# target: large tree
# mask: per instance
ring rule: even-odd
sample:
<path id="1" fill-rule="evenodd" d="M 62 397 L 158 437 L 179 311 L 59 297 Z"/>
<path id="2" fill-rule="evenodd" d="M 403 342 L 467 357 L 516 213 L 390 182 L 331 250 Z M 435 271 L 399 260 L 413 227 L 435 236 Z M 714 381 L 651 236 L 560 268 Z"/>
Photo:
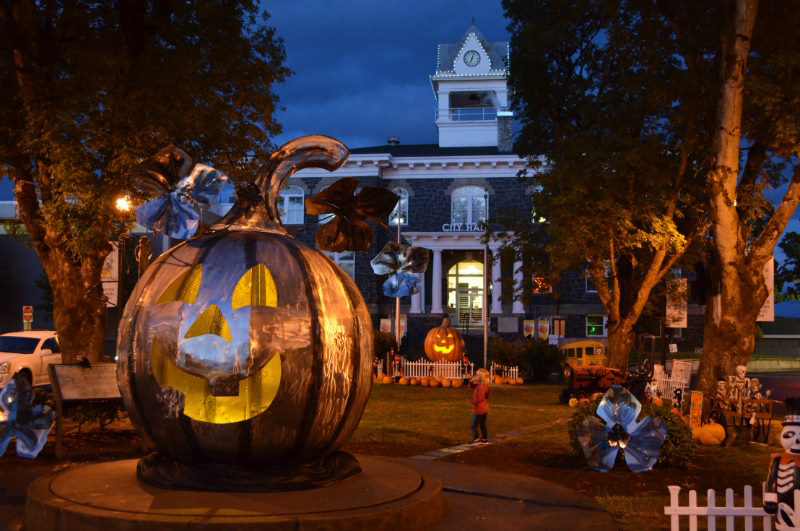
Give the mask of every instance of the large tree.
<path id="1" fill-rule="evenodd" d="M 668 10 L 658 2 L 622 2 L 614 0 L 503 0 L 512 33 L 510 83 L 514 93 L 514 107 L 523 125 L 514 149 L 529 160 L 534 218 L 506 224 L 515 234 L 513 246 L 540 273 L 555 275 L 570 269 L 586 270 L 607 313 L 609 365 L 625 368 L 635 339 L 634 327 L 645 308 L 650 293 L 678 262 L 689 246 L 703 236 L 707 221 L 702 207 L 703 165 L 714 109 L 708 105 L 716 71 L 715 62 L 707 57 L 713 53 L 714 41 L 675 39 L 676 27 L 694 27 L 696 34 L 714 30 L 714 19 L 701 28 L 697 23 L 709 14 L 703 3 L 685 3 L 680 9 Z"/>
<path id="2" fill-rule="evenodd" d="M 717 96 L 717 115 L 711 150 L 711 166 L 707 179 L 713 234 L 711 279 L 716 296 L 706 307 L 704 351 L 699 372 L 699 383 L 702 390 L 711 393 L 716 379 L 733 373 L 735 366 L 749 361 L 755 346 L 756 320 L 768 293 L 763 271 L 800 200 L 800 92 L 797 87 L 800 79 L 800 12 L 793 3 L 777 1 L 737 0 L 725 3 L 720 18 L 725 21 L 720 40 L 720 89 Z M 788 188 L 776 208 L 766 202 L 763 193 L 765 189 L 785 184 L 788 179 Z"/>
<path id="3" fill-rule="evenodd" d="M 100 269 L 111 247 L 109 242 L 122 236 L 131 221 L 114 210 L 115 199 L 130 191 L 128 171 L 133 164 L 169 143 L 181 145 L 196 159 L 212 163 L 234 177 L 247 176 L 265 160 L 273 146 L 269 139 L 280 130 L 273 117 L 277 99 L 271 87 L 290 72 L 283 66 L 286 52 L 255 1 L 205 0 L 201 2 L 162 2 L 155 0 L 118 0 L 109 2 L 0 0 L 0 172 L 11 177 L 22 221 L 42 263 L 53 290 L 55 323 L 66 361 L 83 355 L 94 361 L 102 354 L 107 313 L 100 283 Z"/>

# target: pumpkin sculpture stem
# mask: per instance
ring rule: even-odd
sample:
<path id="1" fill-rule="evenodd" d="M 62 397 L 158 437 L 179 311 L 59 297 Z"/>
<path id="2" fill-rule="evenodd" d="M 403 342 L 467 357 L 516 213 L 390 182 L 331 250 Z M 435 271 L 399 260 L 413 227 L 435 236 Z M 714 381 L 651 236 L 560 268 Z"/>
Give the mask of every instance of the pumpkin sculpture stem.
<path id="1" fill-rule="evenodd" d="M 318 167 L 330 171 L 334 171 L 343 165 L 349 157 L 349 149 L 336 139 L 323 135 L 309 135 L 288 142 L 272 153 L 264 173 L 256 179 L 255 184 L 261 192 L 262 200 L 255 205 L 241 206 L 238 200 L 225 217 L 213 228 L 220 229 L 227 225 L 232 225 L 271 230 L 287 233 L 280 220 L 279 206 L 280 192 L 288 178 L 296 172 L 305 168 Z"/>

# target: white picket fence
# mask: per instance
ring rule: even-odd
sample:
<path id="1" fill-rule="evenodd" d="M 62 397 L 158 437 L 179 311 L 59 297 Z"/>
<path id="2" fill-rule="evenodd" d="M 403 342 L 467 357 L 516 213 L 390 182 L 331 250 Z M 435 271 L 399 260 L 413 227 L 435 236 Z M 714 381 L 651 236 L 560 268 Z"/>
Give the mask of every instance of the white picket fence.
<path id="1" fill-rule="evenodd" d="M 411 361 L 403 358 L 400 363 L 400 370 L 404 376 L 411 378 L 431 377 L 429 376 L 455 379 L 459 379 L 469 375 L 470 379 L 474 374 L 474 363 L 465 364 L 462 362 L 451 362 L 441 361 L 433 362 L 425 360 Z"/>
<path id="2" fill-rule="evenodd" d="M 712 489 L 707 490 L 707 507 L 697 506 L 697 493 L 694 489 L 689 491 L 689 503 L 686 507 L 679 504 L 680 486 L 669 486 L 670 498 L 670 505 L 664 508 L 664 514 L 671 517 L 671 531 L 680 531 L 681 516 L 688 516 L 690 531 L 697 531 L 699 517 L 707 518 L 707 530 L 716 531 L 717 518 L 724 518 L 725 530 L 730 531 L 736 529 L 736 520 L 743 521 L 743 528 L 741 524 L 737 527 L 749 531 L 754 529 L 754 521 L 762 521 L 762 530 L 771 531 L 773 517 L 765 512 L 761 505 L 753 506 L 752 489 L 751 485 L 745 485 L 744 490 L 743 506 L 735 506 L 733 489 L 728 488 L 725 492 L 725 506 L 716 506 L 716 492 Z M 800 490 L 794 490 L 794 508 L 800 507 Z M 800 521 L 794 523 L 795 527 L 782 527 L 786 531 L 800 530 Z"/>
<path id="3" fill-rule="evenodd" d="M 376 374 L 385 374 L 383 368 L 383 361 L 381 360 L 380 362 L 379 360 L 375 366 L 376 368 Z"/>
<path id="4" fill-rule="evenodd" d="M 666 374 L 658 376 L 654 376 L 652 382 L 653 386 L 659 391 L 661 397 L 668 399 L 672 399 L 674 390 L 679 388 L 683 389 L 684 398 L 687 398 L 687 394 L 689 386 L 688 380 L 679 379 L 675 379 Z"/>
<path id="5" fill-rule="evenodd" d="M 508 367 L 492 362 L 490 365 L 490 375 L 493 380 L 496 375 L 498 375 L 504 378 L 510 378 L 517 379 L 519 376 L 519 370 L 517 366 Z"/>

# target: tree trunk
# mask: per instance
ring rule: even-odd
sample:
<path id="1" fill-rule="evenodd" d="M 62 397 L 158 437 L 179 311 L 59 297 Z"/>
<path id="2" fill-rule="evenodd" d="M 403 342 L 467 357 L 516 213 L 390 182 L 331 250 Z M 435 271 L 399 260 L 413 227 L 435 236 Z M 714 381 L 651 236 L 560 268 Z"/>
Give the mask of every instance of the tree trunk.
<path id="1" fill-rule="evenodd" d="M 737 365 L 747 365 L 754 351 L 755 344 L 756 322 L 759 312 L 768 294 L 762 268 L 750 266 L 732 269 L 737 281 L 737 288 L 733 290 L 725 290 L 717 297 L 706 304 L 703 352 L 699 369 L 697 387 L 707 397 L 713 396 L 717 380 L 734 374 Z"/>
<path id="2" fill-rule="evenodd" d="M 757 9 L 757 0 L 736 0 L 734 15 L 723 39 L 722 84 L 718 106 L 714 145 L 714 165 L 708 176 L 707 186 L 710 202 L 710 211 L 714 234 L 714 251 L 719 260 L 720 294 L 714 299 L 707 301 L 703 351 L 699 373 L 698 387 L 708 398 L 711 394 L 717 378 L 733 374 L 736 364 L 747 364 L 754 349 L 755 320 L 766 295 L 762 269 L 765 262 L 772 253 L 772 248 L 766 253 L 767 242 L 755 247 L 748 253 L 736 206 L 736 192 L 739 164 L 744 87 L 746 70 Z"/>
<path id="3" fill-rule="evenodd" d="M 99 361 L 103 356 L 107 317 L 107 309 L 100 280 L 101 260 L 84 258 L 82 267 L 52 251 L 42 261 L 53 291 L 54 305 L 54 321 L 62 354 L 62 363 L 73 363 L 84 357 L 93 362 Z"/>
<path id="4" fill-rule="evenodd" d="M 614 368 L 625 370 L 627 369 L 630 352 L 635 344 L 635 333 L 633 329 L 633 325 L 636 320 L 631 323 L 623 322 L 616 326 L 609 326 L 608 337 L 608 347 L 607 351 L 608 361 L 607 366 Z"/>

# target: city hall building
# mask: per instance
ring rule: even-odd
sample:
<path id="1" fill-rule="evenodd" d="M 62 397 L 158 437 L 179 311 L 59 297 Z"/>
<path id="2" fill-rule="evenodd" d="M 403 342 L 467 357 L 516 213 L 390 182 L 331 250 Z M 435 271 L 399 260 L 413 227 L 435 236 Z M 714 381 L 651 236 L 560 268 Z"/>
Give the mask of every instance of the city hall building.
<path id="1" fill-rule="evenodd" d="M 482 356 L 483 306 L 488 306 L 491 333 L 522 338 L 524 318 L 547 321 L 549 333 L 557 332 L 560 337 L 605 337 L 603 307 L 583 274 L 567 274 L 560 289 L 560 305 L 555 304 L 547 286 L 543 286 L 526 301 L 501 302 L 501 292 L 522 281 L 521 262 L 496 258 L 501 242 L 492 241 L 484 247 L 479 222 L 510 211 L 519 216 L 530 217 L 530 185 L 518 180 L 517 173 L 525 167 L 525 161 L 512 153 L 512 119 L 507 81 L 509 53 L 508 42 L 488 42 L 475 25 L 456 43 L 438 45 L 435 70 L 430 79 L 435 97 L 435 123 L 438 130 L 438 144 L 412 144 L 390 136 L 385 146 L 351 148 L 351 156 L 345 165 L 333 173 L 320 169 L 306 169 L 293 176 L 281 196 L 284 227 L 313 247 L 318 220 L 304 212 L 304 200 L 342 177 L 355 177 L 364 186 L 382 187 L 393 191 L 401 198 L 389 221 L 391 232 L 376 228 L 371 253 L 328 253 L 357 283 L 370 309 L 376 328 L 381 319 L 394 318 L 395 299 L 383 296 L 381 286 L 386 277 L 374 275 L 369 262 L 388 240 L 395 239 L 398 221 L 405 242 L 431 250 L 428 271 L 421 276 L 418 293 L 401 299 L 401 314 L 407 317 L 408 335 L 401 348 L 413 356 L 421 353 L 425 333 L 447 314 L 466 336 L 467 348 L 474 360 Z M 232 186 L 224 190 L 213 212 L 223 215 L 234 201 Z M 489 293 L 484 292 L 484 252 L 489 252 Z"/>

